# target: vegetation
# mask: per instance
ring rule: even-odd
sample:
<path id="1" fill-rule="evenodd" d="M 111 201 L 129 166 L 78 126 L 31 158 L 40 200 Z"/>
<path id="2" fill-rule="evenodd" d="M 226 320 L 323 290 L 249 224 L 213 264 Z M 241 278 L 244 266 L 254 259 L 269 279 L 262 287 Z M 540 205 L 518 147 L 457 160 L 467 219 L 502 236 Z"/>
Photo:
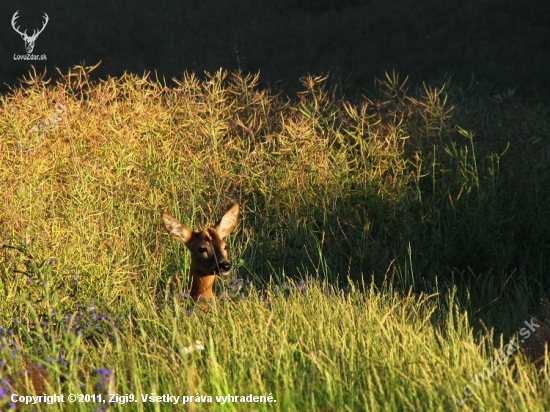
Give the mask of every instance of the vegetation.
<path id="1" fill-rule="evenodd" d="M 515 97 L 513 90 L 498 94 L 441 81 L 412 90 L 395 73 L 378 82 L 377 94 L 350 101 L 322 77 L 302 78 L 303 90 L 291 97 L 258 87 L 258 76 L 220 71 L 201 81 L 189 73 L 173 87 L 132 74 L 91 83 L 90 68 L 76 67 L 53 86 L 35 73 L 21 86 L 0 98 L 0 233 L 3 243 L 0 267 L 0 409 L 13 408 L 11 395 L 96 394 L 88 403 L 49 404 L 48 410 L 127 409 L 130 393 L 137 401 L 130 409 L 170 410 L 172 404 L 143 402 L 140 395 L 191 396 L 186 409 L 271 410 L 547 410 L 548 365 L 535 359 L 544 354 L 546 281 L 550 241 L 549 116 L 543 100 Z M 244 206 L 237 233 L 228 237 L 235 268 L 229 281 L 216 283 L 218 299 L 204 312 L 185 296 L 189 257 L 182 245 L 171 241 L 160 226 L 158 210 L 165 209 L 194 228 L 218 218 L 233 201 Z M 228 396 L 263 396 L 263 403 L 224 398 Z M 114 404 L 100 402 L 112 392 L 121 395 Z"/>

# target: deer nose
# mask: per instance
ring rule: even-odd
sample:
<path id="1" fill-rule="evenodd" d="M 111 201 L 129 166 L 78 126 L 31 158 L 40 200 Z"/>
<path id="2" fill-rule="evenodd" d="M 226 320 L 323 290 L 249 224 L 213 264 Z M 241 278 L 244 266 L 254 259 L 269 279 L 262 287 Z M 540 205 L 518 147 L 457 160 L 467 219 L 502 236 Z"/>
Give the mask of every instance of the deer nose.
<path id="1" fill-rule="evenodd" d="M 224 261 L 219 264 L 221 271 L 225 272 L 229 272 L 231 268 L 231 263 L 227 261 Z"/>

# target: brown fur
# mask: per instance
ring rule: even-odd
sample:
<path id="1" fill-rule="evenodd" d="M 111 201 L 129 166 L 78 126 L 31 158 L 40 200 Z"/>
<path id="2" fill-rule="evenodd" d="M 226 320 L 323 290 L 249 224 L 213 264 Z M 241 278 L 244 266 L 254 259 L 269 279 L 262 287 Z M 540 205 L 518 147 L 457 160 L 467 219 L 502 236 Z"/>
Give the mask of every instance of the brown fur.
<path id="1" fill-rule="evenodd" d="M 228 276 L 231 266 L 228 257 L 226 244 L 223 239 L 236 228 L 240 207 L 237 203 L 229 209 L 215 226 L 194 232 L 184 224 L 166 213 L 162 213 L 161 218 L 166 229 L 172 238 L 184 242 L 191 253 L 190 278 L 191 287 L 190 296 L 197 301 L 201 297 L 209 299 L 214 296 L 212 290 L 216 276 Z"/>

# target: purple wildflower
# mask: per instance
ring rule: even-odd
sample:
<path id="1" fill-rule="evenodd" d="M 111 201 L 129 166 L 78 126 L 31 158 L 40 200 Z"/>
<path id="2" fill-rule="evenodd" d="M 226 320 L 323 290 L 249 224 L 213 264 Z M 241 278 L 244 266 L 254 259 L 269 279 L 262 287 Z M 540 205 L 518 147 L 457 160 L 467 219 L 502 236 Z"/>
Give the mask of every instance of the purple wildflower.
<path id="1" fill-rule="evenodd" d="M 61 365 L 66 366 L 68 365 L 68 362 L 62 354 L 61 353 L 58 357 L 58 361 Z"/>
<path id="2" fill-rule="evenodd" d="M 111 370 L 105 367 L 97 368 L 94 372 L 98 377 L 97 383 L 94 385 L 94 389 L 101 392 L 105 392 L 108 389 L 113 373 Z"/>

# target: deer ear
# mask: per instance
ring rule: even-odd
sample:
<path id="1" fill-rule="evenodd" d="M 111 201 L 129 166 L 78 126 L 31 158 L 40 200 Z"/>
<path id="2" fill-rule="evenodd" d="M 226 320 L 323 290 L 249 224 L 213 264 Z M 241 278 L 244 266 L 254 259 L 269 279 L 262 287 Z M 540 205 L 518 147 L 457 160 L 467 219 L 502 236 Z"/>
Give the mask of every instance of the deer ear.
<path id="1" fill-rule="evenodd" d="M 164 212 L 161 215 L 162 223 L 163 221 L 164 226 L 172 238 L 187 243 L 191 239 L 193 232 L 185 225 L 181 223 L 176 219 Z"/>
<path id="2" fill-rule="evenodd" d="M 233 231 L 236 226 L 239 214 L 240 208 L 238 204 L 235 204 L 227 211 L 217 224 L 215 228 L 219 235 L 222 239 L 226 236 Z"/>

